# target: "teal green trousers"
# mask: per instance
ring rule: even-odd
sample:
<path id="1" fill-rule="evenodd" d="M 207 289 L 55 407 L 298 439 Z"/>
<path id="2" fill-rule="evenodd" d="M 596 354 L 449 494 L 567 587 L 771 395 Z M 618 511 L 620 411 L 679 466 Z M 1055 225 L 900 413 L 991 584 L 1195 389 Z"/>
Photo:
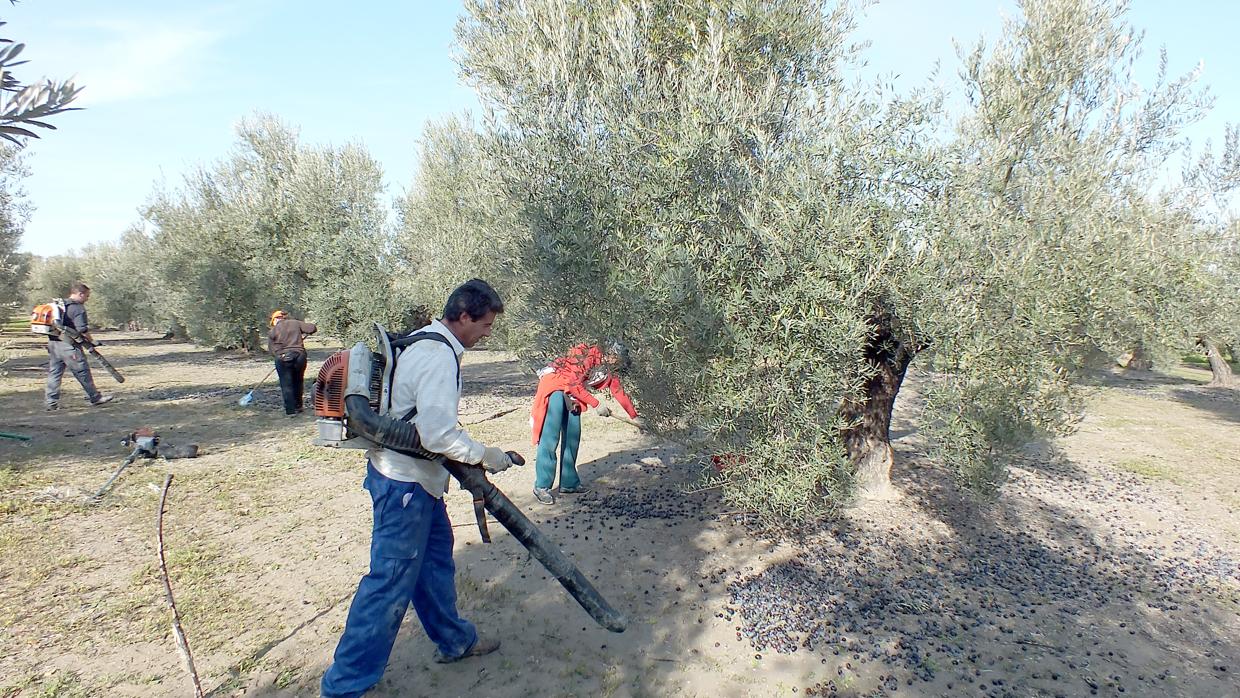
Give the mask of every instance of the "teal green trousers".
<path id="1" fill-rule="evenodd" d="M 577 488 L 581 483 L 575 466 L 581 435 L 581 416 L 568 410 L 566 396 L 561 390 L 549 395 L 546 415 L 541 432 L 537 451 L 535 488 L 550 489 L 554 483 L 557 466 L 557 447 L 560 447 L 559 463 L 559 487 L 564 488 Z"/>

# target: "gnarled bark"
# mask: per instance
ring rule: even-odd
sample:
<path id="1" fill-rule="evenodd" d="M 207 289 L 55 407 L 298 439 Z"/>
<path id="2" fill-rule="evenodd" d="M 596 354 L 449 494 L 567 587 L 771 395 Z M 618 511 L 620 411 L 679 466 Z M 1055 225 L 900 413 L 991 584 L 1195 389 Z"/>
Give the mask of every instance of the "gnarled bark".
<path id="1" fill-rule="evenodd" d="M 840 413 L 852 426 L 844 430 L 842 434 L 848 455 L 856 469 L 858 493 L 863 498 L 889 498 L 895 496 L 890 474 L 893 459 L 889 433 L 895 399 L 914 355 L 913 351 L 893 335 L 890 315 L 882 314 L 872 319 L 875 331 L 865 349 L 865 358 L 874 371 L 864 384 L 864 398 L 846 401 L 841 407 Z"/>
<path id="2" fill-rule="evenodd" d="M 1208 385 L 1212 387 L 1233 387 L 1235 383 L 1234 375 L 1229 365 L 1218 348 L 1210 339 L 1203 337 L 1197 340 L 1206 355 L 1212 374 L 1212 380 Z"/>

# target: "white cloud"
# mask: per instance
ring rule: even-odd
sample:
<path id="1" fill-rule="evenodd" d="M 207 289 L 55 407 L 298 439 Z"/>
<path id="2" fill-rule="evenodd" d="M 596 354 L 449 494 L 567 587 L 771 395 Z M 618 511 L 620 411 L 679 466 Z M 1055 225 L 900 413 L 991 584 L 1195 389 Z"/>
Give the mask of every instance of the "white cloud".
<path id="1" fill-rule="evenodd" d="M 157 97 L 182 90 L 204 66 L 212 45 L 220 38 L 220 34 L 196 28 L 136 23 L 111 23 L 113 27 L 101 27 L 100 35 L 104 38 L 79 72 L 78 83 L 87 86 L 82 95 L 83 106 L 110 102 Z"/>
<path id="2" fill-rule="evenodd" d="M 78 106 L 85 107 L 130 100 L 155 98 L 185 90 L 210 67 L 213 46 L 223 38 L 223 33 L 211 28 L 204 19 L 176 18 L 152 18 L 148 19 L 113 19 L 60 21 L 48 28 L 45 39 L 33 39 L 30 45 L 40 72 L 60 79 L 72 74 L 77 85 L 86 87 L 78 101 Z"/>

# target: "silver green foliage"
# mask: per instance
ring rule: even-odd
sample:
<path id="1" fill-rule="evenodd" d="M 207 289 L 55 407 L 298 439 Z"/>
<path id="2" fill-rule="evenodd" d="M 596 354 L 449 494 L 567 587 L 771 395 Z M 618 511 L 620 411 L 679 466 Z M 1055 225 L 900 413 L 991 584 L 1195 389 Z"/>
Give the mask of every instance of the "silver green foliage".
<path id="1" fill-rule="evenodd" d="M 866 398 L 859 389 L 872 368 L 863 354 L 881 327 L 933 372 L 924 427 L 965 484 L 987 493 L 999 485 L 1007 460 L 1030 440 L 1069 429 L 1081 405 L 1074 384 L 1093 358 L 1144 343 L 1165 347 L 1185 333 L 1175 314 L 1182 287 L 1201 273 L 1182 212 L 1156 192 L 1158 165 L 1181 149 L 1178 132 L 1207 106 L 1191 74 L 1139 91 L 1130 72 L 1140 42 L 1125 23 L 1125 5 L 1101 0 L 1029 0 L 995 46 L 961 52 L 968 112 L 951 116 L 933 90 L 898 97 L 850 78 L 849 65 L 863 56 L 848 41 L 855 19 L 850 6 L 808 1 L 669 2 L 546 0 L 511 2 L 471 0 L 458 28 L 461 69 L 489 108 L 477 138 L 502 184 L 518 234 L 502 235 L 489 254 L 514 262 L 507 289 L 522 302 L 527 354 L 550 355 L 577 340 L 624 336 L 636 353 L 635 387 L 643 408 L 668 434 L 697 441 L 708 453 L 744 453 L 719 475 L 732 502 L 781 519 L 813 516 L 847 499 L 853 472 L 841 439 L 840 404 Z"/>
<path id="2" fill-rule="evenodd" d="M 15 146 L 5 145 L 0 148 L 0 307 L 8 311 L 21 299 L 21 288 L 27 274 L 30 261 L 29 256 L 18 251 L 25 224 L 30 214 L 21 185 L 22 181 L 29 173 L 21 158 L 19 149 Z"/>
<path id="3" fill-rule="evenodd" d="M 498 173 L 499 167 L 467 115 L 427 124 L 420 144 L 417 175 L 406 195 L 397 201 L 398 224 L 393 247 L 406 271 L 398 281 L 401 297 L 411 298 L 437 316 L 450 292 L 459 284 L 473 277 L 484 278 L 499 287 L 509 316 L 520 315 L 519 299 L 510 293 L 505 281 L 519 274 L 508 256 L 495 252 L 513 247 L 512 239 L 519 229 Z M 514 329 L 509 322 L 498 323 L 492 343 L 509 341 Z"/>
<path id="4" fill-rule="evenodd" d="M 24 138 L 39 138 L 38 132 L 30 130 L 38 128 L 54 130 L 55 126 L 44 120 L 48 117 L 75 109 L 69 106 L 79 95 L 83 88 L 76 86 L 72 80 L 57 81 L 45 79 L 29 84 L 23 84 L 11 70 L 28 62 L 20 57 L 25 48 L 24 44 L 0 37 L 0 137 L 18 146 L 24 145 Z"/>
<path id="5" fill-rule="evenodd" d="M 83 260 L 76 254 L 65 254 L 45 257 L 34 257 L 30 264 L 27 277 L 24 279 L 25 303 L 30 306 L 46 303 L 53 298 L 67 298 L 70 293 L 70 285 L 83 278 Z"/>
<path id="6" fill-rule="evenodd" d="M 325 333 L 348 341 L 368 335 L 373 320 L 400 325 L 407 307 L 396 294 L 394 280 L 397 274 L 385 235 L 380 166 L 359 146 L 313 147 L 299 145 L 297 132 L 272 117 L 260 116 L 241 122 L 236 149 L 230 157 L 189 175 L 180 191 L 159 191 L 145 211 L 154 234 L 151 263 L 158 274 L 163 301 L 191 338 L 204 344 L 255 349 L 261 345 L 270 313 L 278 307 L 318 323 Z"/>
<path id="7" fill-rule="evenodd" d="M 1073 383 L 1093 355 L 1117 355 L 1138 343 L 1150 349 L 1176 343 L 1184 325 L 1175 319 L 1180 291 L 1198 270 L 1190 252 L 1192 231 L 1156 194 L 1161 163 L 1182 147 L 1178 130 L 1200 116 L 1208 101 L 1194 88 L 1195 74 L 1168 81 L 1165 55 L 1157 84 L 1143 92 L 1131 75 L 1140 40 L 1125 22 L 1125 4 L 1105 1 L 1032 0 L 1020 3 L 1021 17 L 1009 21 L 997 45 L 962 52 L 962 75 L 973 110 L 961 121 L 949 156 L 952 182 L 935 213 L 924 273 L 946 282 L 940 292 L 929 295 L 921 324 L 936 346 L 931 364 L 944 377 L 927 396 L 928 426 L 942 456 L 970 484 L 984 491 L 1001 482 L 1005 461 L 1029 439 L 1066 429 L 1080 409 Z"/>

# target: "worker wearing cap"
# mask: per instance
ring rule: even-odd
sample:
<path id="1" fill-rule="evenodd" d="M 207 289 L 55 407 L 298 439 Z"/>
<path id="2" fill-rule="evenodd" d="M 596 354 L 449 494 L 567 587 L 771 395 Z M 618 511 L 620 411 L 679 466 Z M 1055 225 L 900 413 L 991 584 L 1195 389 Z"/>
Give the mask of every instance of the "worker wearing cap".
<path id="1" fill-rule="evenodd" d="M 621 385 L 617 373 L 628 366 L 628 352 L 622 344 L 614 342 L 604 351 L 597 346 L 583 343 L 573 347 L 565 356 L 558 358 L 539 372 L 540 379 L 532 407 L 532 443 L 537 446 L 536 475 L 533 492 L 536 499 L 542 504 L 555 504 L 555 497 L 552 491 L 557 469 L 557 445 L 559 448 L 559 494 L 578 494 L 590 491 L 589 487 L 581 483 L 575 464 L 581 436 L 580 414 L 593 407 L 602 417 L 610 416 L 610 409 L 591 395 L 592 390 L 607 390 L 632 419 L 639 419 L 636 410 Z"/>
<path id="2" fill-rule="evenodd" d="M 307 361 L 307 355 L 304 346 L 304 337 L 317 332 L 316 324 L 300 321 L 293 318 L 283 310 L 275 310 L 270 317 L 271 328 L 268 335 L 269 350 L 275 358 L 275 368 L 280 382 L 283 404 L 286 415 L 293 416 L 303 411 L 304 377 Z"/>

